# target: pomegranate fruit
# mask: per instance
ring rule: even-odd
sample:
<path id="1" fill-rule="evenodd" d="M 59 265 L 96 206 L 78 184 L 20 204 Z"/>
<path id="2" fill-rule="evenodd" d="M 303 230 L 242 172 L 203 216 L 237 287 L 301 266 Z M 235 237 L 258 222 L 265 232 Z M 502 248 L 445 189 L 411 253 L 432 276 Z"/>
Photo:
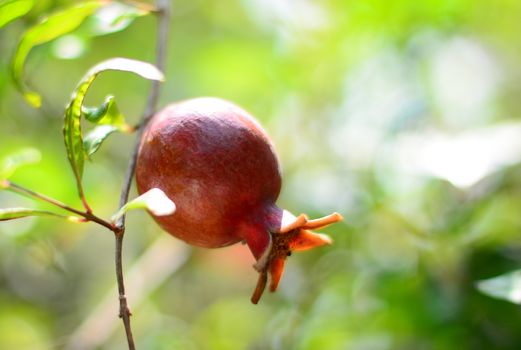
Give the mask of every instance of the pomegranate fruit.
<path id="1" fill-rule="evenodd" d="M 311 221 L 303 214 L 297 217 L 275 205 L 281 186 L 281 174 L 278 160 L 273 146 L 267 134 L 252 116 L 234 104 L 218 98 L 197 98 L 169 105 L 152 118 L 142 137 L 136 165 L 136 181 L 139 194 L 156 187 L 161 189 L 176 203 L 177 209 L 174 214 L 167 216 L 154 216 L 155 220 L 164 230 L 190 244 L 201 247 L 212 248 L 224 247 L 241 241 L 246 243 L 257 261 L 254 267 L 261 274 L 252 298 L 255 305 L 259 300 L 267 284 L 268 273 L 271 277 L 270 291 L 276 290 L 283 272 L 286 257 L 293 251 L 303 250 L 330 243 L 330 237 L 309 231 L 341 220 L 341 216 L 336 213 Z"/>

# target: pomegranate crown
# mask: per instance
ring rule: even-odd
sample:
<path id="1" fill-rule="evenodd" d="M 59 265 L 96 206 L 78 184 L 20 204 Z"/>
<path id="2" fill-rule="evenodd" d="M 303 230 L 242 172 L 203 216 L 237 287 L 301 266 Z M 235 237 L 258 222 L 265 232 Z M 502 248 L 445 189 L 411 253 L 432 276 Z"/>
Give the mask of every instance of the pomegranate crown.
<path id="1" fill-rule="evenodd" d="M 272 292 L 276 291 L 282 276 L 286 259 L 289 256 L 295 251 L 302 251 L 332 243 L 332 239 L 329 236 L 312 232 L 313 229 L 320 229 L 344 219 L 339 213 L 334 213 L 318 219 L 309 220 L 306 214 L 301 214 L 297 217 L 284 209 L 280 226 L 275 232 L 270 232 L 270 238 L 269 245 L 262 255 L 253 266 L 259 273 L 259 278 L 255 289 L 251 298 L 252 303 L 257 304 L 259 301 L 266 287 L 269 273 L 271 279 L 269 289 Z"/>

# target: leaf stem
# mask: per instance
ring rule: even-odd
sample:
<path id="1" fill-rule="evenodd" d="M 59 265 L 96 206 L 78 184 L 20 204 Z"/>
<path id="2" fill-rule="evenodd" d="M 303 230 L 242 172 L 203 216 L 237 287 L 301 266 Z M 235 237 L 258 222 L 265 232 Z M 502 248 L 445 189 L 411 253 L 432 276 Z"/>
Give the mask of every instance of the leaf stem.
<path id="1" fill-rule="evenodd" d="M 122 208 L 128 201 L 132 181 L 135 171 L 139 144 L 145 128 L 154 113 L 159 98 L 160 90 L 160 81 L 152 81 L 152 85 L 148 97 L 141 121 L 137 127 L 136 141 L 134 147 L 126 172 L 120 196 L 119 207 Z M 125 328 L 129 350 L 135 350 L 135 346 L 130 321 L 131 313 L 129 309 L 125 293 L 125 289 L 122 264 L 122 252 L 123 240 L 125 232 L 125 222 L 126 216 L 122 215 L 115 224 L 115 256 L 116 274 L 118 287 L 120 310 L 120 314 Z M 160 71 L 164 72 L 168 39 L 168 35 L 170 20 L 170 0 L 157 0 L 156 4 L 158 20 L 157 25 L 156 66 Z"/>
<path id="2" fill-rule="evenodd" d="M 88 204 L 84 191 L 83 186 L 80 179 L 79 181 L 78 179 L 78 184 L 79 196 L 81 200 L 82 204 L 85 209 L 87 213 L 92 214 L 92 210 Z"/>

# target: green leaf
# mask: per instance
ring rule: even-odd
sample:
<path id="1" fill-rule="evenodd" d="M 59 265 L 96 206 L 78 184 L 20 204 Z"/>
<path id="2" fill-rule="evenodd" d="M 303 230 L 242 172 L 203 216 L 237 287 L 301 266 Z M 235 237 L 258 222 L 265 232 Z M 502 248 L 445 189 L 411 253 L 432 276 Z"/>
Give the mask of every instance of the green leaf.
<path id="1" fill-rule="evenodd" d="M 102 62 L 91 69 L 87 74 L 87 76 L 91 76 L 96 75 L 104 71 L 109 70 L 113 70 L 131 72 L 141 76 L 146 79 L 153 80 L 163 81 L 164 77 L 162 73 L 153 65 L 149 63 L 141 61 L 131 59 L 123 58 L 113 58 Z"/>
<path id="2" fill-rule="evenodd" d="M 134 19 L 149 14 L 150 10 L 143 7 L 138 7 L 131 5 L 118 2 L 113 2 L 99 9 L 94 15 L 90 17 L 87 24 L 89 27 L 89 33 L 92 35 L 103 35 L 121 31 L 128 27 Z"/>
<path id="3" fill-rule="evenodd" d="M 84 167 L 84 163 L 89 151 L 93 151 L 93 148 L 85 149 L 80 122 L 83 110 L 84 112 L 83 104 L 86 94 L 96 77 L 101 73 L 108 70 L 113 70 L 131 72 L 151 80 L 163 80 L 163 75 L 154 65 L 144 62 L 122 58 L 114 58 L 102 62 L 91 69 L 79 83 L 73 92 L 71 100 L 65 111 L 63 134 L 68 158 L 75 176 L 79 192 L 81 198 L 84 199 L 83 188 L 81 182 Z M 119 129 L 124 129 L 124 120 L 110 96 L 99 111 L 88 111 L 89 118 L 95 122 L 107 125 L 112 124 Z M 108 135 L 95 142 L 89 141 L 93 144 L 103 141 Z M 98 135 L 102 135 L 100 131 Z"/>
<path id="4" fill-rule="evenodd" d="M 90 43 L 88 38 L 75 32 L 76 33 L 67 34 L 53 41 L 51 49 L 53 56 L 62 60 L 71 60 L 80 57 L 85 53 L 86 53 Z"/>
<path id="5" fill-rule="evenodd" d="M 88 133 L 83 142 L 84 149 L 88 157 L 94 154 L 99 148 L 104 140 L 112 133 L 118 130 L 118 128 L 114 126 L 110 125 L 100 125 L 92 130 L 92 131 Z"/>
<path id="6" fill-rule="evenodd" d="M 30 51 L 34 46 L 48 42 L 74 30 L 90 15 L 106 2 L 101 1 L 91 1 L 79 4 L 56 13 L 44 19 L 39 23 L 26 31 L 23 35 L 17 47 L 11 66 L 12 74 L 15 82 L 18 88 L 23 94 L 26 101 L 34 107 L 38 108 L 41 104 L 41 96 L 37 93 L 27 89 L 23 80 L 23 66 Z"/>
<path id="7" fill-rule="evenodd" d="M 127 131 L 132 128 L 125 122 L 124 117 L 119 110 L 117 106 L 115 101 L 114 96 L 108 96 L 100 107 L 82 107 L 82 112 L 85 118 L 89 121 L 96 124 L 103 125 L 110 125 L 115 126 L 122 131 Z"/>
<path id="8" fill-rule="evenodd" d="M 30 11 L 34 4 L 34 0 L 4 0 L 0 2 L 0 28 L 1 28 L 10 22 L 24 15 Z"/>
<path id="9" fill-rule="evenodd" d="M 112 217 L 112 222 L 118 221 L 124 214 L 130 210 L 141 209 L 146 209 L 156 216 L 165 216 L 173 214 L 176 210 L 176 206 L 174 202 L 166 196 L 166 194 L 161 190 L 157 188 L 153 188 L 131 201 L 126 204 Z"/>
<path id="10" fill-rule="evenodd" d="M 47 211 L 39 210 L 24 208 L 9 208 L 5 209 L 0 209 L 0 221 L 5 221 L 34 216 L 44 216 L 57 217 L 76 222 L 80 222 L 83 220 L 79 218 L 71 216 L 67 216 Z"/>
<path id="11" fill-rule="evenodd" d="M 506 300 L 516 304 L 521 304 L 521 270 L 517 270 L 489 279 L 478 281 L 476 285 L 479 291 L 494 298 Z"/>
<path id="12" fill-rule="evenodd" d="M 101 145 L 101 144 L 109 135 L 115 131 L 130 132 L 134 129 L 126 123 L 124 116 L 120 113 L 113 96 L 108 96 L 102 106 L 98 107 L 83 107 L 82 110 L 84 117 L 91 122 L 100 125 L 91 131 L 85 138 L 83 142 L 83 146 L 87 156 L 89 157 L 97 151 Z"/>
<path id="13" fill-rule="evenodd" d="M 14 172 L 20 167 L 25 165 L 39 162 L 41 158 L 41 154 L 37 149 L 33 148 L 26 148 L 8 156 L 0 161 L 0 179 L 6 179 L 13 175 Z"/>

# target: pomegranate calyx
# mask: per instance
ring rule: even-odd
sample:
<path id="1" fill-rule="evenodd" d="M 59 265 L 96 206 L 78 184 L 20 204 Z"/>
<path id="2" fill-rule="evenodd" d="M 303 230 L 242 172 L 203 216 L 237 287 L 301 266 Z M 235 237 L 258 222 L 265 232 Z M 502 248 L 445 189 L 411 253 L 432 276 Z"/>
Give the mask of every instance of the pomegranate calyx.
<path id="1" fill-rule="evenodd" d="M 270 232 L 270 241 L 268 246 L 262 256 L 258 260 L 254 267 L 259 273 L 259 278 L 255 289 L 251 299 L 252 303 L 257 304 L 261 297 L 267 284 L 268 274 L 270 275 L 270 292 L 276 291 L 282 276 L 286 259 L 294 251 L 301 251 L 310 249 L 332 243 L 331 238 L 327 235 L 315 233 L 308 229 L 319 229 L 344 219 L 338 212 L 318 219 L 310 220 L 304 213 L 295 218 L 291 213 L 284 211 L 281 227 L 277 232 Z"/>

